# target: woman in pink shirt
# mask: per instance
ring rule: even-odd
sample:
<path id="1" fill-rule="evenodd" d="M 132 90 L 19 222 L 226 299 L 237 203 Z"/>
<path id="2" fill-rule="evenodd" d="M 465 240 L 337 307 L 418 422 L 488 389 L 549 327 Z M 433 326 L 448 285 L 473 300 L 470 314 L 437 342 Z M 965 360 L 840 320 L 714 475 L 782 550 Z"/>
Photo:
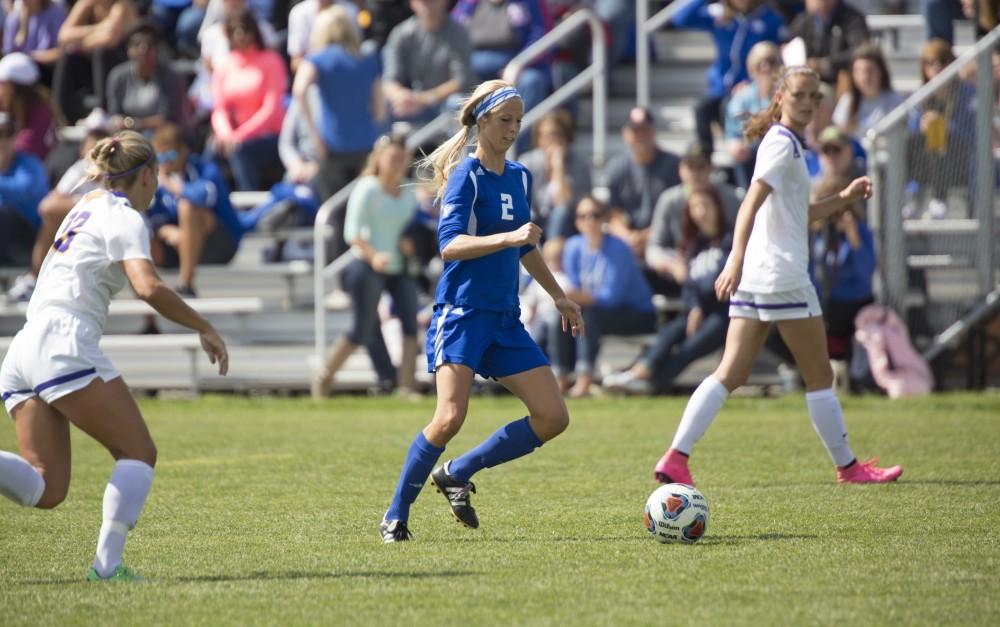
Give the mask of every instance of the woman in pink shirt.
<path id="1" fill-rule="evenodd" d="M 227 157 L 238 191 L 261 190 L 261 174 L 268 172 L 282 172 L 282 167 L 278 152 L 278 139 L 284 115 L 283 99 L 287 90 L 287 72 L 283 61 L 278 54 L 265 48 L 257 24 L 249 10 L 243 9 L 228 16 L 224 23 L 225 33 L 229 41 L 231 52 L 214 70 L 212 79 L 213 99 L 212 126 L 214 133 L 216 154 Z"/>

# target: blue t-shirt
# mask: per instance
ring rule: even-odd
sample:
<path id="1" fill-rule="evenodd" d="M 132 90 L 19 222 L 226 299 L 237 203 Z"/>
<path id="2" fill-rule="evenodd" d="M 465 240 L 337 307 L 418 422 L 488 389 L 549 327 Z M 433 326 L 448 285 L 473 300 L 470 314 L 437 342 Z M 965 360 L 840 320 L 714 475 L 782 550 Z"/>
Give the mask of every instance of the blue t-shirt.
<path id="1" fill-rule="evenodd" d="M 339 153 L 368 151 L 372 149 L 377 132 L 370 108 L 373 83 L 379 78 L 380 68 L 377 54 L 353 56 L 342 47 L 334 44 L 316 53 L 306 56 L 307 60 L 315 66 L 322 110 L 319 122 L 320 133 L 330 151 Z"/>
<path id="2" fill-rule="evenodd" d="M 448 179 L 442 201 L 441 216 L 438 227 L 439 250 L 443 251 L 457 235 L 485 236 L 514 231 L 530 221 L 530 194 L 532 179 L 528 170 L 519 163 L 506 161 L 503 173 L 497 174 L 484 168 L 478 159 L 470 156 L 461 162 Z M 519 258 L 535 248 L 527 245 L 520 248 L 508 248 L 474 259 L 447 261 L 437 286 L 436 303 L 465 306 L 495 311 L 512 311 L 518 309 Z"/>
<path id="3" fill-rule="evenodd" d="M 623 240 L 611 235 L 604 235 L 599 251 L 591 250 L 584 235 L 575 235 L 566 241 L 563 256 L 563 267 L 569 281 L 574 288 L 588 292 L 594 296 L 594 306 L 611 309 L 626 308 L 644 312 L 653 312 L 652 293 L 633 252 Z"/>
<path id="4" fill-rule="evenodd" d="M 41 223 L 41 218 L 38 212 L 38 206 L 48 190 L 48 180 L 44 166 L 40 160 L 32 154 L 17 152 L 8 171 L 0 173 L 0 206 L 14 207 L 33 227 L 38 228 Z"/>
<path id="5" fill-rule="evenodd" d="M 180 197 L 199 207 L 203 207 L 213 212 L 218 220 L 232 237 L 238 245 L 244 231 L 237 214 L 230 201 L 228 188 L 217 165 L 210 161 L 202 160 L 194 154 L 188 157 L 184 174 L 184 185 Z M 177 198 L 161 185 L 157 190 L 156 194 L 147 214 L 150 224 L 155 228 L 162 224 L 178 224 Z"/>

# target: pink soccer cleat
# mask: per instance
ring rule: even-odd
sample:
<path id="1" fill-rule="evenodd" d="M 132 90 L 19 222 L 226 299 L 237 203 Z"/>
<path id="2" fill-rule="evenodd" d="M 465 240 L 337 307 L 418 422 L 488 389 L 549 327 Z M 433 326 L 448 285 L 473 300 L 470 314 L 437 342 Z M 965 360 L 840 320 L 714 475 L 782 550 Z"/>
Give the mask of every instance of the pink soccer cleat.
<path id="1" fill-rule="evenodd" d="M 879 457 L 874 457 L 864 462 L 858 461 L 846 468 L 837 468 L 837 482 L 842 483 L 884 483 L 894 481 L 902 474 L 903 470 L 901 466 L 897 465 L 887 468 L 881 468 L 876 465 Z"/>
<path id="2" fill-rule="evenodd" d="M 654 479 L 659 482 L 665 484 L 674 483 L 680 483 L 695 486 L 692 477 L 688 468 L 688 456 L 672 448 L 667 451 L 654 468 Z"/>

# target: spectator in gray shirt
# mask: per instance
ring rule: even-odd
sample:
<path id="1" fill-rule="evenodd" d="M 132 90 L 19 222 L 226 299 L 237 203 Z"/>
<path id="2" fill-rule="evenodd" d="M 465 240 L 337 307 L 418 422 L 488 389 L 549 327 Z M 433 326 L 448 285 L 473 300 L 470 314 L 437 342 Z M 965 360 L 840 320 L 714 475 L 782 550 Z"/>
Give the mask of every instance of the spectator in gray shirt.
<path id="1" fill-rule="evenodd" d="M 180 125 L 184 123 L 183 88 L 179 78 L 169 67 L 160 63 L 158 58 L 159 30 L 153 22 L 142 22 L 130 34 L 127 41 L 128 61 L 117 66 L 110 73 L 107 86 L 107 104 L 112 132 L 127 129 L 151 132 L 168 122 Z"/>
<path id="2" fill-rule="evenodd" d="M 650 110 L 635 106 L 629 113 L 629 119 L 621 132 L 629 151 L 613 158 L 607 166 L 607 181 L 610 192 L 610 203 L 613 212 L 608 228 L 611 233 L 626 241 L 639 259 L 643 257 L 655 203 L 663 191 L 679 183 L 678 170 L 679 158 L 674 154 L 661 150 L 656 144 L 654 120 Z"/>
<path id="3" fill-rule="evenodd" d="M 411 0 L 410 5 L 415 15 L 393 28 L 383 51 L 384 70 L 383 75 L 384 91 L 395 119 L 414 122 L 426 122 L 437 116 L 452 95 L 464 91 L 472 82 L 470 66 L 471 49 L 468 31 L 449 17 L 447 0 Z"/>
<path id="4" fill-rule="evenodd" d="M 714 169 L 710 159 L 699 142 L 694 142 L 681 159 L 679 169 L 681 183 L 664 191 L 657 199 L 645 252 L 646 266 L 657 275 L 651 282 L 656 292 L 670 296 L 678 296 L 683 279 L 687 274 L 686 263 L 679 251 L 680 245 L 683 240 L 683 214 L 690 197 L 695 192 L 712 193 L 721 200 L 725 221 L 731 231 L 740 205 L 740 200 L 734 187 L 724 183 L 716 183 L 712 181 Z"/>

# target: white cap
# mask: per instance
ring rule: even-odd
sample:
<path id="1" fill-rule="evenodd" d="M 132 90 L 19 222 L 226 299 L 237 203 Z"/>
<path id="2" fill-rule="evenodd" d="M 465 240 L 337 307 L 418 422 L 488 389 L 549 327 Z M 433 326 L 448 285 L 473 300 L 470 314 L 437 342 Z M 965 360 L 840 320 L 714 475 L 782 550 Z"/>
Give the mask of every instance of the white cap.
<path id="1" fill-rule="evenodd" d="M 33 85 L 39 80 L 39 69 L 33 60 L 26 54 L 19 52 L 12 52 L 0 59 L 0 82 L 11 82 L 23 85 Z"/>

